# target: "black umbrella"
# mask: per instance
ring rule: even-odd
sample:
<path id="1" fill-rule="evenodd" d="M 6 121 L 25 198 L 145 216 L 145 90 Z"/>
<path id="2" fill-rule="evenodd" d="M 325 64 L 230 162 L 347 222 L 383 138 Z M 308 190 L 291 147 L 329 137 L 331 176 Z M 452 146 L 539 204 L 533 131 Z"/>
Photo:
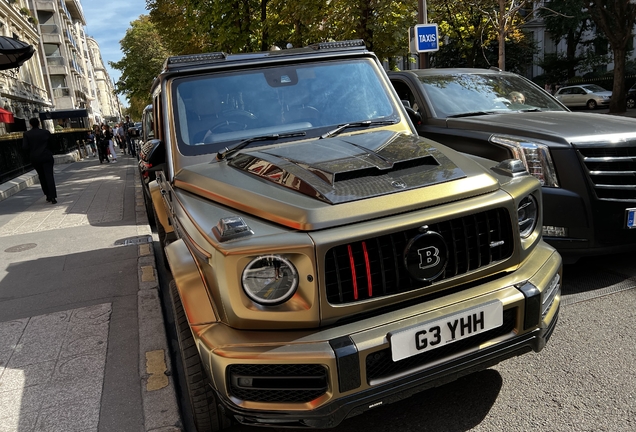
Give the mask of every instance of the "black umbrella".
<path id="1" fill-rule="evenodd" d="M 0 36 L 0 70 L 4 70 L 16 68 L 22 65 L 26 61 L 32 57 L 35 52 L 34 47 L 23 42 L 9 37 Z"/>

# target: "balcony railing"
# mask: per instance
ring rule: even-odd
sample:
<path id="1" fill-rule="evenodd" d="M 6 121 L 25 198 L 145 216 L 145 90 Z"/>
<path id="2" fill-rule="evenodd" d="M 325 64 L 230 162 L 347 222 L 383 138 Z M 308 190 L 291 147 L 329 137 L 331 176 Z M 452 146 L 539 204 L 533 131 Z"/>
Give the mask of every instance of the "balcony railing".
<path id="1" fill-rule="evenodd" d="M 61 56 L 48 56 L 46 57 L 47 61 L 47 64 L 53 66 L 65 66 L 65 58 Z"/>
<path id="2" fill-rule="evenodd" d="M 66 87 L 59 87 L 53 89 L 53 96 L 56 98 L 67 97 L 71 96 L 71 92 L 70 88 Z"/>
<path id="3" fill-rule="evenodd" d="M 45 24 L 40 26 L 41 32 L 43 34 L 60 34 L 60 30 L 58 26 L 57 25 L 49 24 Z"/>

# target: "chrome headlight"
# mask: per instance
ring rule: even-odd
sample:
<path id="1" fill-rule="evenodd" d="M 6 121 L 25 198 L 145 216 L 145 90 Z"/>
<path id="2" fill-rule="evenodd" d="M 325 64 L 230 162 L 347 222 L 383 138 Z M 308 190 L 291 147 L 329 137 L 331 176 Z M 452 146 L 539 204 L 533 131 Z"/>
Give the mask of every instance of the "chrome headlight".
<path id="1" fill-rule="evenodd" d="M 547 145 L 529 141 L 519 138 L 495 135 L 490 138 L 491 142 L 506 147 L 511 150 L 515 158 L 521 160 L 524 164 L 528 172 L 539 180 L 542 186 L 553 187 L 559 187 L 555 169 L 552 161 L 550 152 Z"/>
<path id="2" fill-rule="evenodd" d="M 537 201 L 531 194 L 522 199 L 518 207 L 518 223 L 521 237 L 526 238 L 533 232 L 538 222 L 539 212 Z"/>
<path id="3" fill-rule="evenodd" d="M 289 260 L 277 255 L 268 255 L 255 258 L 247 265 L 243 271 L 242 278 L 242 285 L 245 292 L 249 298 L 258 303 L 264 305 L 274 305 L 282 303 L 286 301 L 293 296 L 298 286 L 298 272 L 294 266 Z"/>

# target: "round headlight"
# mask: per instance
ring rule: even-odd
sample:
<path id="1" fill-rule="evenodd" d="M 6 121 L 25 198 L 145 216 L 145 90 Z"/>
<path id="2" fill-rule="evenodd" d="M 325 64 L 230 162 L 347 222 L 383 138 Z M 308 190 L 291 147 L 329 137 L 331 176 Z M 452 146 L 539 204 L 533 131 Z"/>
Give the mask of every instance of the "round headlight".
<path id="1" fill-rule="evenodd" d="M 243 271 L 242 278 L 243 289 L 250 299 L 260 304 L 267 305 L 274 305 L 282 303 L 288 300 L 296 291 L 298 284 L 298 272 L 290 261 L 280 256 L 274 255 L 267 255 L 255 258 L 249 263 Z"/>
<path id="2" fill-rule="evenodd" d="M 518 223 L 521 237 L 526 238 L 533 232 L 537 224 L 539 214 L 538 209 L 537 200 L 531 195 L 529 195 L 522 199 L 518 207 Z"/>

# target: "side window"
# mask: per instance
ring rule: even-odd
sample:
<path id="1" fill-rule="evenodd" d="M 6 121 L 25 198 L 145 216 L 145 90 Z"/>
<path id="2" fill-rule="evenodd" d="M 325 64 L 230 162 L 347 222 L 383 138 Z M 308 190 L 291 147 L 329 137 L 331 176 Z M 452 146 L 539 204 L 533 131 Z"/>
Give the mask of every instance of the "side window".
<path id="1" fill-rule="evenodd" d="M 400 100 L 409 102 L 411 108 L 418 112 L 419 107 L 413 93 L 407 84 L 403 82 L 396 80 L 391 80 L 392 84 L 396 91 Z"/>

